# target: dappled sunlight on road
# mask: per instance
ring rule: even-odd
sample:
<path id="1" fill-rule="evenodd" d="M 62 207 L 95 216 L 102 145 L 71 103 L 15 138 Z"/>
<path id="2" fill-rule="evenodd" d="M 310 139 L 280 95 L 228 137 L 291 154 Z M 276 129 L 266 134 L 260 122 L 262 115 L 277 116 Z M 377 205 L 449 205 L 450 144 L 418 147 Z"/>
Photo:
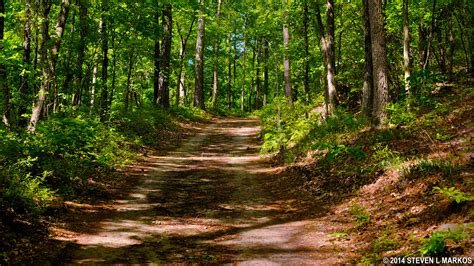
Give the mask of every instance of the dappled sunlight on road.
<path id="1" fill-rule="evenodd" d="M 75 242 L 68 255 L 73 262 L 116 262 L 131 261 L 141 263 L 147 262 L 200 261 L 206 256 L 216 261 L 243 263 L 251 261 L 269 263 L 273 261 L 307 263 L 331 250 L 334 239 L 312 222 L 304 219 L 288 201 L 273 198 L 262 184 L 271 181 L 273 171 L 265 160 L 259 156 L 259 136 L 258 121 L 246 119 L 218 119 L 208 126 L 201 129 L 191 138 L 183 142 L 179 148 L 164 154 L 150 154 L 140 163 L 130 167 L 125 173 L 130 177 L 139 177 L 141 181 L 125 198 L 112 201 L 107 212 L 100 211 L 84 220 L 85 225 L 76 229 L 74 235 L 57 239 Z M 124 261 L 123 252 L 134 253 L 136 257 Z"/>

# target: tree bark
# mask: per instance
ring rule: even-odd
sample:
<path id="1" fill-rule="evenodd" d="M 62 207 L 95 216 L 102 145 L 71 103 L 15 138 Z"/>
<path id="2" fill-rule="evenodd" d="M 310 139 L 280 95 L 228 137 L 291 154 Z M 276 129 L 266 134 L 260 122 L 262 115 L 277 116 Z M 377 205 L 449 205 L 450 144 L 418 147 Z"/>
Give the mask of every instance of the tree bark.
<path id="1" fill-rule="evenodd" d="M 49 29 L 48 16 L 51 8 L 52 2 L 48 0 L 43 0 L 41 5 L 42 7 L 42 14 L 41 35 L 42 35 L 40 56 L 41 60 L 43 80 L 42 80 L 37 101 L 33 107 L 32 114 L 28 128 L 29 132 L 34 132 L 36 128 L 37 123 L 39 120 L 44 107 L 50 85 L 55 76 L 55 68 L 61 44 L 62 37 L 64 33 L 69 9 L 69 0 L 63 0 L 61 6 L 58 19 L 55 30 L 55 38 L 54 43 L 51 49 L 51 56 L 48 61 L 47 48 L 49 40 Z"/>
<path id="2" fill-rule="evenodd" d="M 266 38 L 264 38 L 263 47 L 264 45 L 264 56 L 263 54 L 264 60 L 264 75 L 263 94 L 263 101 L 262 105 L 265 107 L 267 103 L 267 99 L 269 90 L 269 68 L 268 64 L 269 52 L 269 46 L 268 39 Z"/>
<path id="3" fill-rule="evenodd" d="M 100 27 L 102 46 L 102 72 L 101 79 L 102 83 L 101 86 L 100 109 L 100 119 L 103 123 L 107 118 L 108 112 L 108 67 L 109 60 L 108 55 L 108 37 L 107 20 L 108 4 L 107 0 L 102 0 L 102 13 L 101 18 Z"/>
<path id="4" fill-rule="evenodd" d="M 309 9 L 307 1 L 309 0 L 304 0 L 304 4 L 303 9 L 304 9 L 303 16 L 303 23 L 304 45 L 304 52 L 305 56 L 304 67 L 304 74 L 303 81 L 305 97 L 305 101 L 309 103 L 309 96 L 310 92 L 309 83 L 309 75 L 310 69 L 309 62 L 310 64 L 309 57 L 310 59 L 309 46 Z"/>
<path id="5" fill-rule="evenodd" d="M 228 56 L 227 61 L 228 59 L 227 66 L 228 70 L 227 77 L 227 107 L 228 111 L 230 111 L 231 105 L 231 100 L 232 80 L 232 66 L 231 68 L 232 62 L 232 54 L 231 56 L 232 51 L 231 36 L 231 32 L 229 32 L 227 40 L 228 52 Z"/>
<path id="6" fill-rule="evenodd" d="M 409 15 L 408 11 L 409 9 L 408 4 L 409 6 L 409 1 L 407 0 L 403 0 L 403 6 L 402 10 L 403 16 L 403 33 L 404 37 L 403 46 L 404 71 L 405 89 L 405 93 L 408 97 L 409 96 L 411 92 L 410 85 L 411 68 L 410 55 L 410 42 L 409 19 Z"/>
<path id="7" fill-rule="evenodd" d="M 184 61 L 185 56 L 186 52 L 187 43 L 193 27 L 195 21 L 195 17 L 193 17 L 193 18 L 190 25 L 186 35 L 184 36 L 181 31 L 181 29 L 178 22 L 176 22 L 178 33 L 180 37 L 179 63 L 178 70 L 178 78 L 176 100 L 176 105 L 183 104 L 185 104 L 186 97 L 185 80 L 185 72 L 183 71 Z"/>
<path id="8" fill-rule="evenodd" d="M 374 87 L 374 100 L 372 125 L 376 128 L 380 127 L 386 118 L 386 113 L 385 109 L 388 99 L 388 70 L 386 48 L 385 43 L 384 22 L 382 1 L 378 0 L 369 0 L 369 10 L 370 26 L 372 50 Z"/>
<path id="9" fill-rule="evenodd" d="M 219 43 L 220 41 L 218 37 L 214 40 L 214 59 L 213 80 L 212 101 L 214 108 L 217 104 L 218 95 L 219 87 L 219 72 L 218 74 L 219 68 Z M 221 11 L 222 0 L 217 0 L 218 2 L 216 16 L 216 22 L 218 27 L 220 26 L 219 23 L 220 19 Z"/>
<path id="10" fill-rule="evenodd" d="M 257 51 L 256 56 L 257 58 L 256 63 L 257 61 L 256 69 L 255 94 L 255 110 L 258 110 L 260 107 L 260 93 L 261 87 L 260 89 L 261 83 L 260 69 L 261 61 L 261 55 L 262 51 L 261 46 L 262 46 L 261 41 L 259 41 L 257 47 Z"/>
<path id="11" fill-rule="evenodd" d="M 364 80 L 362 94 L 362 114 L 366 117 L 371 120 L 372 119 L 374 87 L 373 74 L 372 47 L 370 32 L 370 23 L 368 5 L 368 0 L 363 0 L 364 6 L 364 12 L 363 16 L 364 24 L 364 38 L 365 40 L 364 45 L 365 49 L 364 76 Z"/>
<path id="12" fill-rule="evenodd" d="M 289 42 L 290 38 L 288 24 L 287 0 L 284 0 L 284 4 L 283 9 L 284 7 L 283 16 L 283 32 L 284 54 L 284 71 L 285 91 L 285 95 L 288 102 L 293 106 L 293 96 L 291 82 L 291 69 L 289 57 L 288 53 L 289 47 Z"/>
<path id="13" fill-rule="evenodd" d="M 161 54 L 160 50 L 159 31 L 159 12 L 157 11 L 155 15 L 154 22 L 155 20 L 155 35 L 154 56 L 154 91 L 153 104 L 158 105 L 158 100 L 160 97 L 160 81 L 159 83 L 161 68 Z"/>
<path id="14" fill-rule="evenodd" d="M 124 96 L 124 106 L 125 110 L 128 110 L 129 102 L 130 98 L 131 84 L 131 78 L 133 67 L 133 56 L 134 58 L 133 52 L 134 51 L 130 52 L 128 69 L 127 76 L 127 84 Z"/>
<path id="15" fill-rule="evenodd" d="M 201 109 L 205 109 L 204 98 L 204 53 L 203 55 L 204 45 L 205 24 L 204 15 L 204 0 L 199 0 L 199 9 L 198 28 L 196 44 L 195 67 L 195 83 L 194 98 L 193 105 Z"/>
<path id="16" fill-rule="evenodd" d="M 246 45 L 247 39 L 245 31 L 243 34 L 244 39 L 243 44 L 243 60 L 242 73 L 241 92 L 241 111 L 244 112 L 245 110 L 245 88 L 246 70 L 246 54 L 247 50 Z"/>
<path id="17" fill-rule="evenodd" d="M 169 109 L 170 105 L 169 89 L 170 69 L 170 60 L 172 41 L 172 5 L 168 0 L 164 5 L 162 12 L 162 26 L 163 30 L 161 54 L 161 69 L 159 77 L 159 95 L 158 102 L 159 106 L 163 109 Z"/>
<path id="18" fill-rule="evenodd" d="M 10 94 L 7 81 L 7 75 L 6 68 L 4 64 L 0 64 L 0 88 L 2 89 L 3 99 L 3 104 L 2 119 L 4 124 L 8 127 L 10 127 L 11 120 L 10 115 Z M 3 52 L 4 28 L 4 16 L 2 15 L 0 18 L 0 52 Z M 6 14 L 5 13 L 5 5 L 3 0 L 0 0 L 0 14 Z"/>
<path id="19" fill-rule="evenodd" d="M 86 38 L 88 30 L 87 15 L 88 17 L 87 0 L 79 0 L 79 11 L 80 15 L 79 22 L 79 32 L 80 38 L 78 46 L 77 69 L 77 75 L 75 76 L 74 83 L 75 90 L 73 96 L 72 105 L 79 105 L 81 100 L 83 87 L 83 82 L 82 84 L 83 76 L 83 67 L 85 55 Z"/>
<path id="20" fill-rule="evenodd" d="M 23 67 L 24 71 L 21 76 L 19 92 L 20 95 L 18 112 L 19 120 L 19 126 L 24 128 L 27 124 L 27 119 L 23 116 L 27 111 L 27 100 L 29 97 L 29 75 L 31 56 L 31 26 L 32 22 L 31 9 L 31 4 L 29 0 L 25 0 L 25 8 L 26 20 L 24 25 L 23 56 Z"/>
<path id="21" fill-rule="evenodd" d="M 432 42 L 434 33 L 436 18 L 435 20 L 436 14 L 435 16 L 436 6 L 436 0 L 433 0 L 432 11 L 432 17 L 430 29 L 428 38 L 428 42 L 426 52 L 426 57 L 425 57 L 423 62 L 422 63 L 422 67 L 424 71 L 428 66 L 430 57 Z"/>
<path id="22" fill-rule="evenodd" d="M 328 117 L 334 113 L 335 109 L 336 86 L 335 79 L 335 70 L 333 67 L 334 58 L 331 58 L 331 55 L 329 41 L 329 37 L 326 37 L 321 17 L 320 10 L 319 1 L 315 2 L 316 15 L 317 27 L 319 31 L 321 41 L 321 45 L 323 53 L 323 58 L 325 69 L 327 73 L 326 77 L 327 79 L 327 85 L 324 92 L 325 100 L 325 117 Z M 332 6 L 329 5 L 330 0 L 328 0 L 328 13 L 334 13 Z M 330 19 L 328 15 L 328 23 Z M 332 39 L 335 38 L 333 34 Z M 334 55 L 334 53 L 331 54 Z"/>

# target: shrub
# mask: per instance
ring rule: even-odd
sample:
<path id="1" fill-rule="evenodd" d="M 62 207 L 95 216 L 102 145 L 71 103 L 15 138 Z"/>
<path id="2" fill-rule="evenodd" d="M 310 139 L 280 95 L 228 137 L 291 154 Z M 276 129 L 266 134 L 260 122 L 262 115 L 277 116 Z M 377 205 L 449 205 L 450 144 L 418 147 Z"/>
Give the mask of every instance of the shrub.
<path id="1" fill-rule="evenodd" d="M 463 230 L 454 231 L 448 230 L 449 231 L 437 232 L 433 233 L 429 238 L 423 240 L 421 248 L 419 250 L 422 255 L 429 256 L 437 256 L 442 255 L 446 253 L 446 241 L 452 241 L 458 243 L 470 236 L 469 234 Z"/>
<path id="2" fill-rule="evenodd" d="M 474 200 L 474 197 L 467 195 L 463 192 L 454 187 L 446 188 L 434 187 L 432 192 L 437 192 L 437 193 L 442 195 L 449 199 L 451 202 L 455 202 L 456 204 L 460 204 L 467 201 L 471 201 Z"/>

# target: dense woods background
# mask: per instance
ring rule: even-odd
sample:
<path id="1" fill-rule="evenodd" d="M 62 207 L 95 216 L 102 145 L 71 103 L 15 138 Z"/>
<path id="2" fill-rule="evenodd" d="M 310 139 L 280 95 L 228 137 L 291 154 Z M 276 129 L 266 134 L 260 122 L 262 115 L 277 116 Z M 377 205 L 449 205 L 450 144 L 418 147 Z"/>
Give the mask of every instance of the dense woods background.
<path id="1" fill-rule="evenodd" d="M 118 164 L 126 164 L 134 158 L 137 149 L 154 144 L 159 135 L 177 128 L 172 119 L 199 120 L 209 116 L 204 110 L 215 115 L 246 115 L 254 112 L 262 118 L 263 150 L 287 162 L 295 161 L 307 150 L 324 150 L 330 164 L 342 155 L 360 159 L 371 155 L 365 149 L 350 146 L 339 133 L 349 134 L 368 126 L 373 129 L 410 127 L 417 123 L 418 114 L 436 110 L 433 116 L 450 114 L 453 107 L 434 99 L 440 88 L 453 88 L 467 94 L 474 67 L 473 48 L 474 2 L 466 0 L 364 0 L 360 1 L 284 0 L 280 1 L 174 0 L 107 1 L 102 0 L 0 0 L 0 77 L 2 118 L 0 152 L 0 208 L 6 217 L 35 217 L 43 213 L 54 202 L 88 192 L 88 179 L 92 176 L 108 175 Z M 431 137 L 443 141 L 443 132 L 430 131 Z M 385 146 L 373 146 L 372 153 L 383 153 Z"/>

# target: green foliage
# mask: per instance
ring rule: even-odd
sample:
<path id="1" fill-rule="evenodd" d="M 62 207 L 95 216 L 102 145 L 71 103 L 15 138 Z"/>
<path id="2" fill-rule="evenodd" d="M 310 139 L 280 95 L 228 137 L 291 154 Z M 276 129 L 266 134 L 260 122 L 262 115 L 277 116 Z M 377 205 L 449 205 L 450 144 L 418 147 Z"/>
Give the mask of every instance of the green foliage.
<path id="1" fill-rule="evenodd" d="M 446 178 L 450 178 L 455 176 L 459 174 L 461 169 L 459 166 L 453 165 L 450 161 L 430 160 L 422 159 L 417 163 L 411 166 L 406 167 L 402 169 L 401 174 L 403 176 L 406 178 L 419 178 L 427 176 L 438 173 L 440 173 Z"/>
<path id="2" fill-rule="evenodd" d="M 347 145 L 341 144 L 318 143 L 315 144 L 310 147 L 313 149 L 327 149 L 328 151 L 326 156 L 326 160 L 330 163 L 333 162 L 336 157 L 345 155 L 349 157 L 354 159 L 359 160 L 363 159 L 367 157 L 367 154 L 359 147 L 345 146 Z"/>
<path id="3" fill-rule="evenodd" d="M 433 187 L 433 192 L 439 193 L 447 198 L 451 201 L 457 203 L 455 204 L 460 204 L 467 201 L 471 201 L 474 200 L 473 196 L 466 195 L 465 193 L 458 189 L 454 187 L 452 187 L 446 188 L 448 187 L 443 188 L 437 187 Z"/>
<path id="4" fill-rule="evenodd" d="M 416 114 L 408 109 L 408 107 L 406 103 L 401 101 L 393 103 L 388 103 L 386 108 L 389 114 L 389 123 L 393 124 L 394 125 L 412 125 L 416 120 Z"/>
<path id="5" fill-rule="evenodd" d="M 371 216 L 369 212 L 363 207 L 357 204 L 353 204 L 350 208 L 350 213 L 354 216 L 355 220 L 359 227 L 363 227 L 370 223 Z"/>
<path id="6" fill-rule="evenodd" d="M 172 114 L 173 114 L 177 117 L 183 119 L 187 121 L 206 121 L 210 119 L 212 117 L 207 112 L 199 108 L 189 106 L 183 106 L 179 105 L 181 106 L 173 106 L 171 109 Z"/>
<path id="7" fill-rule="evenodd" d="M 430 237 L 422 241 L 422 245 L 419 250 L 422 255 L 427 256 L 436 256 L 443 255 L 446 251 L 446 241 L 452 241 L 458 243 L 467 238 L 471 235 L 463 230 L 457 230 L 453 231 L 449 230 L 447 231 L 437 232 L 433 233 Z"/>
<path id="8" fill-rule="evenodd" d="M 85 180 L 93 176 L 97 178 L 103 173 L 114 168 L 118 164 L 123 164 L 133 158 L 125 138 L 112 127 L 108 127 L 95 120 L 79 118 L 52 118 L 39 125 L 35 134 L 23 134 L 8 133 L 0 144 L 0 183 L 4 190 L 1 197 L 3 207 L 10 207 L 19 212 L 37 214 L 41 212 L 53 198 L 57 194 L 64 196 L 72 195 L 79 189 L 84 189 Z"/>
<path id="9" fill-rule="evenodd" d="M 4 191 L 3 200 L 7 202 L 12 203 L 11 207 L 18 213 L 30 213 L 34 215 L 41 214 L 47 206 L 54 198 L 54 191 L 44 185 L 45 177 L 51 176 L 50 172 L 45 171 L 41 176 L 33 176 L 29 173 L 23 176 L 15 175 L 11 175 L 8 183 Z"/>
<path id="10" fill-rule="evenodd" d="M 373 146 L 372 150 L 373 150 L 372 158 L 375 162 L 377 164 L 381 167 L 395 167 L 399 165 L 402 161 L 401 157 L 400 157 L 398 152 L 392 150 L 388 145 L 384 145 L 381 143 L 377 143 Z"/>

